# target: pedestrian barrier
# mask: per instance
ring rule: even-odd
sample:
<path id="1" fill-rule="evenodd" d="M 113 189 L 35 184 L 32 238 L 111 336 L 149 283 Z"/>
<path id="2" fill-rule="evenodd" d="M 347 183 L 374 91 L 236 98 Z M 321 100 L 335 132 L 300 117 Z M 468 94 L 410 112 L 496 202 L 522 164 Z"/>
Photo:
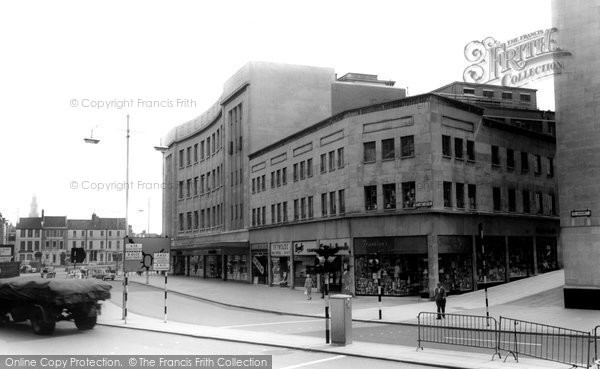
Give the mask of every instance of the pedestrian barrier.
<path id="1" fill-rule="evenodd" d="M 417 349 L 423 349 L 422 343 L 425 342 L 490 349 L 494 350 L 492 360 L 497 354 L 500 359 L 501 357 L 498 347 L 498 325 L 496 319 L 484 316 L 453 314 L 443 314 L 444 318 L 438 319 L 439 314 L 431 312 L 422 312 L 418 314 L 418 344 Z"/>
<path id="2" fill-rule="evenodd" d="M 500 317 L 498 336 L 498 349 L 507 351 L 518 361 L 519 354 L 540 359 L 553 361 L 579 367 L 589 368 L 591 336 L 590 332 L 586 332 L 509 318 Z"/>

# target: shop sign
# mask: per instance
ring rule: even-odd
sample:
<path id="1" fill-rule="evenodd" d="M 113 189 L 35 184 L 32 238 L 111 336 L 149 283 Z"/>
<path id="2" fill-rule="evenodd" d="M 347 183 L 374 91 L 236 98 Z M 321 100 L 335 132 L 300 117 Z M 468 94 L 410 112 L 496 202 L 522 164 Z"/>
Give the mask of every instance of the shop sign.
<path id="1" fill-rule="evenodd" d="M 257 269 L 259 270 L 260 274 L 264 274 L 264 268 L 262 264 L 260 262 L 256 257 L 253 257 L 252 260 Z"/>
<path id="2" fill-rule="evenodd" d="M 343 238 L 341 239 L 329 239 L 319 240 L 320 247 L 324 246 L 328 246 L 331 248 L 339 247 L 339 250 L 336 255 L 351 255 L 351 238 Z"/>
<path id="3" fill-rule="evenodd" d="M 297 241 L 293 243 L 293 247 L 294 255 L 302 256 L 303 255 L 317 255 L 317 249 L 318 251 L 317 242 L 315 241 Z"/>
<path id="4" fill-rule="evenodd" d="M 364 254 L 380 252 L 381 253 L 391 253 L 394 249 L 394 239 L 391 237 L 379 237 L 375 238 L 356 238 L 354 243 L 355 253 L 356 255 Z"/>
<path id="5" fill-rule="evenodd" d="M 256 244 L 251 244 L 251 250 L 254 251 L 261 251 L 265 252 L 268 251 L 268 243 L 260 243 Z"/>
<path id="6" fill-rule="evenodd" d="M 292 251 L 291 246 L 291 242 L 276 242 L 270 244 L 271 250 L 271 255 L 274 256 L 290 256 Z"/>
<path id="7" fill-rule="evenodd" d="M 12 247 L 0 247 L 0 256 L 11 256 L 12 254 Z"/>

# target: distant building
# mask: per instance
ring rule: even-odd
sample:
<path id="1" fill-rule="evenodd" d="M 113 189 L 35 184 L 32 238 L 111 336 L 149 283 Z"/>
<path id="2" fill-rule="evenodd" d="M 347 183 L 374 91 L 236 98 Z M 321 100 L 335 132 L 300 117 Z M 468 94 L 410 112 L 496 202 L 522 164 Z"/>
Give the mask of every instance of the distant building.
<path id="1" fill-rule="evenodd" d="M 69 246 L 69 250 L 75 247 L 80 248 L 84 248 L 86 252 L 86 263 L 96 263 L 100 264 L 111 263 L 117 260 L 119 255 L 123 253 L 123 240 L 125 236 L 125 218 L 102 218 L 93 213 L 91 219 L 87 220 L 79 220 L 73 219 L 68 220 L 68 229 L 67 242 Z"/>
<path id="2" fill-rule="evenodd" d="M 20 218 L 16 228 L 16 232 L 15 255 L 18 255 L 18 261 L 41 261 L 42 257 L 41 246 L 42 248 L 42 228 L 41 217 L 36 217 L 34 218 Z"/>
<path id="3" fill-rule="evenodd" d="M 10 225 L 7 219 L 3 217 L 1 213 L 0 214 L 0 245 L 4 245 L 9 243 L 9 239 Z"/>
<path id="4" fill-rule="evenodd" d="M 18 256 L 17 259 L 21 261 L 38 261 L 45 264 L 62 265 L 70 263 L 71 247 L 83 247 L 87 254 L 85 263 L 112 263 L 115 259 L 115 254 L 122 254 L 122 245 L 125 234 L 125 218 L 101 218 L 93 214 L 90 220 L 70 220 L 65 216 L 45 216 L 42 210 L 42 217 L 26 218 L 20 218 L 17 226 L 15 252 Z"/>

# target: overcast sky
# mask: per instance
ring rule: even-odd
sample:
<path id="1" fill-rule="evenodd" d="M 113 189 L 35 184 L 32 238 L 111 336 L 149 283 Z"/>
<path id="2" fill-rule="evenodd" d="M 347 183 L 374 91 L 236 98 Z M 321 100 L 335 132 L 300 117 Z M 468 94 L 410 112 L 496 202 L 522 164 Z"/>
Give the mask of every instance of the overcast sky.
<path id="1" fill-rule="evenodd" d="M 28 216 L 32 197 L 36 194 L 39 209 L 45 209 L 46 215 L 65 215 L 72 219 L 86 219 L 94 213 L 104 217 L 125 217 L 125 192 L 117 189 L 93 190 L 100 183 L 115 186 L 125 181 L 125 138 L 126 114 L 130 114 L 131 134 L 130 180 L 136 184 L 130 193 L 130 222 L 136 232 L 147 228 L 149 203 L 151 232 L 161 232 L 161 154 L 152 149 L 170 129 L 201 114 L 219 98 L 224 81 L 250 60 L 333 67 L 340 76 L 348 72 L 377 74 L 382 79 L 393 79 L 398 87 L 407 87 L 410 95 L 427 92 L 450 82 L 461 80 L 468 63 L 463 54 L 466 43 L 490 36 L 503 41 L 551 26 L 550 0 L 460 1 L 377 1 L 247 1 L 13 1 L 0 3 L 0 132 L 3 154 L 0 188 L 0 212 L 11 221 Z M 539 108 L 554 110 L 553 82 L 548 78 L 524 87 L 538 88 Z M 127 109 L 90 107 L 95 101 L 134 100 L 133 106 Z M 165 101 L 166 107 L 137 106 L 140 101 Z M 94 137 L 102 141 L 97 145 L 84 144 L 83 140 L 93 130 Z"/>

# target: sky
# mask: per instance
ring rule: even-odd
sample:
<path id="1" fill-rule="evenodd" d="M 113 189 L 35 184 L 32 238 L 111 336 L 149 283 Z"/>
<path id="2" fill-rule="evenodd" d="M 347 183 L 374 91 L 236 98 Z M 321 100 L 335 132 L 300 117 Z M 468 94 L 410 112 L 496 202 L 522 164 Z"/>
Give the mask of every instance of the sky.
<path id="1" fill-rule="evenodd" d="M 0 183 L 0 213 L 15 225 L 19 217 L 29 217 L 32 196 L 36 195 L 39 212 L 44 209 L 46 215 L 65 215 L 70 219 L 90 219 L 92 212 L 102 217 L 125 217 L 126 134 L 127 114 L 130 122 L 130 176 L 129 221 L 135 232 L 161 233 L 162 155 L 154 149 L 170 129 L 201 114 L 219 99 L 225 81 L 248 61 L 265 61 L 335 68 L 338 77 L 349 72 L 375 74 L 381 79 L 396 81 L 396 87 L 407 88 L 409 96 L 424 93 L 451 82 L 463 80 L 463 72 L 469 65 L 464 55 L 465 46 L 472 41 L 492 37 L 503 42 L 524 34 L 551 27 L 551 0 L 506 0 L 501 2 L 476 0 L 368 1 L 264 1 L 25 1 L 0 2 L 0 137 L 4 151 Z M 523 87 L 538 89 L 538 108 L 554 111 L 553 80 L 549 77 Z M 85 144 L 82 139 L 92 134 L 98 145 Z"/>

